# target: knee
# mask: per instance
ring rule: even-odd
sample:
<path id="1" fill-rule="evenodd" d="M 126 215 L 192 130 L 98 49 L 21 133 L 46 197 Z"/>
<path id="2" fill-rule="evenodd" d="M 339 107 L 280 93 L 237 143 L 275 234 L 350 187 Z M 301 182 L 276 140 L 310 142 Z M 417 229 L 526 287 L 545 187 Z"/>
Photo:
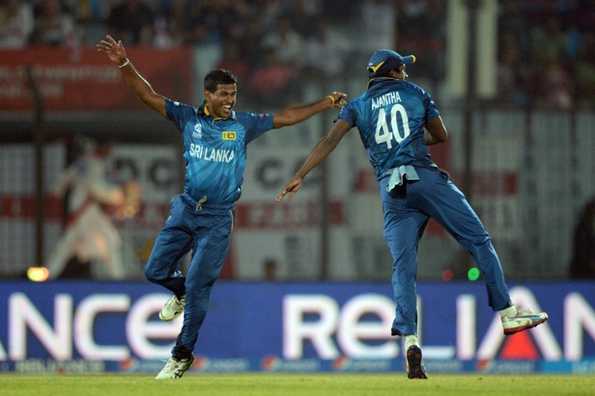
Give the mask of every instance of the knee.
<path id="1" fill-rule="evenodd" d="M 480 249 L 491 244 L 491 239 L 490 235 L 486 232 L 487 233 L 481 233 L 474 235 L 470 236 L 467 240 L 467 244 L 472 248 L 476 249 Z"/>
<path id="2" fill-rule="evenodd" d="M 149 260 L 145 266 L 144 269 L 144 273 L 145 277 L 148 281 L 156 283 L 163 279 L 164 277 L 160 275 L 159 271 L 157 270 L 157 266 L 153 265 L 153 263 Z"/>
<path id="3" fill-rule="evenodd" d="M 491 237 L 487 234 L 479 234 L 465 239 L 461 241 L 461 245 L 473 256 L 477 259 L 477 258 L 489 256 L 495 254 L 495 249 L 492 243 Z"/>

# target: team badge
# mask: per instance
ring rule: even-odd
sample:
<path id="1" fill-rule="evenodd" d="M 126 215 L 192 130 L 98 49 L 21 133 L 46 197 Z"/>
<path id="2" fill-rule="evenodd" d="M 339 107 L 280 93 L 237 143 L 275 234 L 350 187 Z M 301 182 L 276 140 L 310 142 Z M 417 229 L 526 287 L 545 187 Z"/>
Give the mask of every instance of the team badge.
<path id="1" fill-rule="evenodd" d="M 202 138 L 202 128 L 201 124 L 196 124 L 194 127 L 194 131 L 192 135 L 193 138 L 200 139 Z"/>
<path id="2" fill-rule="evenodd" d="M 222 134 L 222 139 L 224 140 L 231 141 L 235 141 L 236 139 L 236 132 L 234 131 L 223 131 Z"/>

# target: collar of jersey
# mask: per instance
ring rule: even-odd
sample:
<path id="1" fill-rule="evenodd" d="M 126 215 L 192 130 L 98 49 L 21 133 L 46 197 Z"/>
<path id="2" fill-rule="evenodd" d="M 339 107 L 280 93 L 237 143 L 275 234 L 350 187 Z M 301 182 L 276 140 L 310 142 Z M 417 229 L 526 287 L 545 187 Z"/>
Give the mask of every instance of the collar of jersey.
<path id="1" fill-rule="evenodd" d="M 390 81 L 405 81 L 402 79 L 391 77 L 378 77 L 376 78 L 369 79 L 368 84 L 368 89 L 369 89 L 374 85 L 378 83 Z"/>
<path id="2" fill-rule="evenodd" d="M 235 119 L 235 111 L 231 111 L 231 116 L 227 118 L 221 118 L 212 116 L 208 110 L 207 105 L 206 107 L 206 102 L 203 102 L 199 108 L 199 113 L 204 116 L 213 118 L 213 121 L 219 121 L 231 119 Z"/>

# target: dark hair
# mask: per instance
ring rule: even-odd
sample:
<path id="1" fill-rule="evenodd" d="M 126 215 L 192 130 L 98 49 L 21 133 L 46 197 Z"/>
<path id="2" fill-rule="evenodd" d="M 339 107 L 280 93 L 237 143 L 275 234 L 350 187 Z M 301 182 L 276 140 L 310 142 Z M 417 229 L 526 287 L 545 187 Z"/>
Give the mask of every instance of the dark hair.
<path id="1" fill-rule="evenodd" d="M 218 84 L 237 84 L 237 79 L 230 71 L 223 69 L 216 69 L 211 71 L 205 76 L 204 81 L 204 89 L 212 92 L 216 92 Z"/>
<path id="2" fill-rule="evenodd" d="M 386 65 L 383 65 L 380 70 L 376 73 L 375 73 L 373 77 L 375 78 L 386 77 L 391 77 L 391 72 L 394 70 L 399 73 L 403 65 L 404 64 L 400 63 L 398 64 L 393 64 L 387 65 L 390 67 L 386 67 Z"/>

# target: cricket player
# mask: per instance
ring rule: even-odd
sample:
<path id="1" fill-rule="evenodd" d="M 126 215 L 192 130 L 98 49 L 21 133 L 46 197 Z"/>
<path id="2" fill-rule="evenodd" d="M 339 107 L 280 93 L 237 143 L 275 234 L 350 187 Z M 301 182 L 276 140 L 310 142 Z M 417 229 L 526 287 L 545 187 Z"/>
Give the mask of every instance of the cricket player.
<path id="1" fill-rule="evenodd" d="M 185 178 L 184 192 L 172 200 L 169 217 L 156 239 L 152 252 L 144 270 L 147 279 L 171 290 L 173 294 L 158 316 L 163 320 L 171 320 L 184 311 L 183 327 L 172 351 L 172 356 L 158 374 L 156 379 L 172 379 L 181 377 L 193 361 L 192 353 L 197 340 L 198 333 L 207 311 L 211 289 L 219 274 L 228 248 L 233 222 L 232 208 L 240 196 L 246 159 L 246 145 L 270 129 L 296 124 L 315 114 L 334 107 L 338 108 L 346 103 L 346 94 L 334 92 L 314 103 L 285 109 L 274 114 L 259 114 L 233 111 L 238 90 L 237 81 L 231 73 L 225 70 L 213 70 L 206 75 L 204 81 L 204 103 L 197 108 L 168 99 L 156 93 L 151 86 L 138 72 L 128 57 L 121 41 L 117 42 L 109 35 L 97 44 L 97 49 L 105 53 L 112 62 L 118 65 L 127 84 L 145 104 L 173 122 L 181 132 L 184 146 Z M 185 278 L 178 269 L 178 260 L 191 250 L 193 254 L 190 266 Z"/>
<path id="2" fill-rule="evenodd" d="M 94 272 L 113 279 L 122 280 L 126 274 L 122 263 L 121 252 L 122 241 L 120 235 L 105 210 L 106 207 L 119 208 L 124 204 L 126 198 L 123 189 L 119 186 L 109 182 L 106 178 L 106 159 L 108 147 L 104 146 L 96 147 L 91 141 L 85 144 L 83 156 L 68 168 L 61 177 L 54 190 L 57 195 L 62 196 L 67 188 L 71 188 L 70 200 L 69 204 L 71 213 L 64 234 L 54 249 L 48 260 L 47 266 L 51 280 L 57 278 L 63 273 L 69 258 L 76 256 L 85 261 L 92 259 L 102 266 Z"/>
<path id="3" fill-rule="evenodd" d="M 437 106 L 427 91 L 407 80 L 406 65 L 416 62 L 414 55 L 403 56 L 392 50 L 382 49 L 373 53 L 367 66 L 369 82 L 367 91 L 349 103 L 341 110 L 338 121 L 312 151 L 303 165 L 277 196 L 277 201 L 299 190 L 307 174 L 329 155 L 352 127 L 357 126 L 363 144 L 367 151 L 379 185 L 384 215 L 384 235 L 393 259 L 392 285 L 396 307 L 396 315 L 390 334 L 404 337 L 408 378 L 427 378 L 422 362 L 422 353 L 416 336 L 417 324 L 416 299 L 416 259 L 418 244 L 429 218 L 435 218 L 472 255 L 482 273 L 486 283 L 490 307 L 499 312 L 505 335 L 512 334 L 538 325 L 549 319 L 546 313 L 532 313 L 512 305 L 501 265 L 489 235 L 463 194 L 444 171 L 432 162 L 427 146 L 447 141 L 447 132 Z"/>

